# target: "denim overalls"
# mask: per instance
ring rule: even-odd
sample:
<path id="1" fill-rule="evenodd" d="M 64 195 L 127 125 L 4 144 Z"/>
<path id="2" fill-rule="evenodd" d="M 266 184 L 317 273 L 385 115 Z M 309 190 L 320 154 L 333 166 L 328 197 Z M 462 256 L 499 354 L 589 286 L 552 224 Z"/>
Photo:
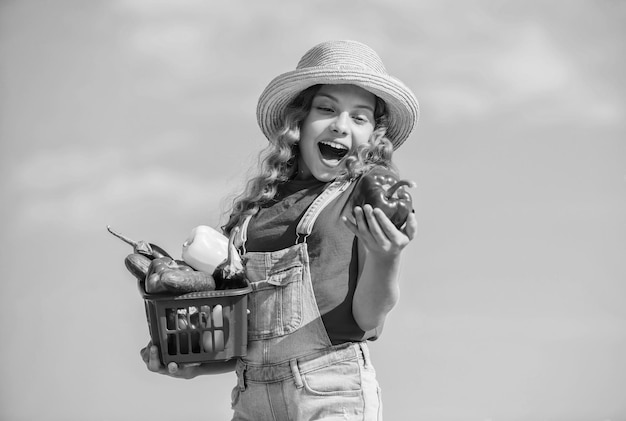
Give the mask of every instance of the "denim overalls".
<path id="1" fill-rule="evenodd" d="M 382 420 L 382 407 L 379 387 L 365 342 L 351 343 L 333 346 L 324 327 L 314 295 L 310 272 L 306 238 L 312 231 L 313 225 L 323 208 L 344 191 L 350 183 L 337 181 L 328 185 L 309 207 L 297 226 L 298 239 L 294 246 L 274 252 L 244 252 L 245 271 L 252 288 L 248 303 L 249 307 L 248 343 L 247 356 L 236 363 L 237 384 L 232 394 L 233 421 L 353 420 Z M 239 242 L 244 250 L 249 217 L 241 226 Z"/>

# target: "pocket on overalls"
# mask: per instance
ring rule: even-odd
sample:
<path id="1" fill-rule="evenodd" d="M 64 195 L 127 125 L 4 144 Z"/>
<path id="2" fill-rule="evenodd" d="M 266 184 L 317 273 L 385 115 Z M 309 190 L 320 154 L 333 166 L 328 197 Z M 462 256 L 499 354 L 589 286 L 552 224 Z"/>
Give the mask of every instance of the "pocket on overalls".
<path id="1" fill-rule="evenodd" d="M 302 294 L 303 272 L 302 264 L 297 264 L 284 268 L 277 268 L 270 273 L 267 279 L 251 283 L 252 291 L 248 297 L 248 304 L 250 312 L 248 327 L 248 336 L 249 340 L 268 339 L 285 335 L 298 329 L 302 322 Z"/>

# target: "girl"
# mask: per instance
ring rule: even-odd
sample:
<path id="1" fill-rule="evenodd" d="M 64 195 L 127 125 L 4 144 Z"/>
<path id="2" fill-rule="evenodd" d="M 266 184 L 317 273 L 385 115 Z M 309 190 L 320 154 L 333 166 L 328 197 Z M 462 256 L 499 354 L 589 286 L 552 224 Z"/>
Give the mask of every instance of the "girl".
<path id="1" fill-rule="evenodd" d="M 360 175 L 377 165 L 392 168 L 392 152 L 404 142 L 418 121 L 418 104 L 412 92 L 398 80 L 388 75 L 378 55 L 366 45 L 352 41 L 329 41 L 315 46 L 304 55 L 295 70 L 279 75 L 265 89 L 258 102 L 257 117 L 261 129 L 270 142 L 259 175 L 249 181 L 246 191 L 237 198 L 223 230 L 227 236 L 236 227 L 240 227 L 237 243 L 242 253 L 247 277 L 254 289 L 249 297 L 248 351 L 245 358 L 218 364 L 161 367 L 155 345 L 142 349 L 142 356 L 150 370 L 184 378 L 236 369 L 237 383 L 232 394 L 233 420 L 304 420 L 335 419 L 380 420 L 382 416 L 379 387 L 366 342 L 379 336 L 386 317 L 397 301 L 400 258 L 404 247 L 414 238 L 417 228 L 415 215 L 411 213 L 401 229 L 396 228 L 382 211 L 369 205 L 351 208 L 350 196 Z"/>

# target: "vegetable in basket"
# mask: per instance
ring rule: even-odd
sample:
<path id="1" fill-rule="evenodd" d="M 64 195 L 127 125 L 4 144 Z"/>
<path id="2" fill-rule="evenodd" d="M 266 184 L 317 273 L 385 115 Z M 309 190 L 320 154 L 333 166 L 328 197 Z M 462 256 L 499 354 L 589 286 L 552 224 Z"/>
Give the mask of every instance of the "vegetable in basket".
<path id="1" fill-rule="evenodd" d="M 197 270 L 212 274 L 217 266 L 227 257 L 228 251 L 228 238 L 209 226 L 201 225 L 194 228 L 187 239 L 183 244 L 182 251 L 182 259 L 193 268 Z"/>
<path id="2" fill-rule="evenodd" d="M 137 278 L 138 282 L 138 287 L 141 293 L 145 292 L 145 281 L 149 270 L 150 264 L 152 260 L 145 256 L 137 253 L 133 253 L 128 255 L 125 259 L 125 265 L 128 270 Z"/>
<path id="3" fill-rule="evenodd" d="M 380 208 L 389 218 L 394 225 L 399 228 L 405 223 L 408 216 L 413 210 L 411 195 L 404 188 L 405 186 L 414 187 L 416 183 L 406 180 L 399 180 L 392 171 L 381 166 L 377 166 L 362 176 L 354 190 L 353 197 L 350 202 L 351 208 L 368 204 L 375 208 Z"/>
<path id="4" fill-rule="evenodd" d="M 240 256 L 234 244 L 234 240 L 239 231 L 239 227 L 235 227 L 231 232 L 228 242 L 228 254 L 226 259 L 218 265 L 213 273 L 217 289 L 230 289 L 243 288 L 247 286 L 243 264 Z"/>
<path id="5" fill-rule="evenodd" d="M 166 257 L 153 259 L 150 264 L 145 283 L 145 290 L 147 294 L 170 293 L 185 293 L 215 290 L 215 281 L 211 274 L 195 270 L 191 267 L 181 260 L 176 260 Z"/>
<path id="6" fill-rule="evenodd" d="M 145 256 L 137 253 L 133 253 L 128 255 L 125 259 L 125 265 L 128 270 L 140 281 L 145 281 L 146 276 L 148 272 L 150 264 L 152 260 Z"/>
<path id="7" fill-rule="evenodd" d="M 142 240 L 140 241 L 135 241 L 115 231 L 109 226 L 107 224 L 107 230 L 115 236 L 133 247 L 134 253 L 142 255 L 147 257 L 151 259 L 165 257 L 172 258 L 165 250 L 160 247 L 156 245 Z"/>

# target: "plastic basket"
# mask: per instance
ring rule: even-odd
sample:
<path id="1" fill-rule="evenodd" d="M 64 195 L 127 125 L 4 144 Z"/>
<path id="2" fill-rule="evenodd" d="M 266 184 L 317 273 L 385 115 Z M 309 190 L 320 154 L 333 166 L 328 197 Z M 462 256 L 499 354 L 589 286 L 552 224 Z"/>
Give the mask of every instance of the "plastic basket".
<path id="1" fill-rule="evenodd" d="M 171 362 L 182 363 L 195 363 L 223 361 L 246 355 L 247 345 L 247 296 L 251 289 L 249 285 L 245 288 L 191 293 L 176 296 L 143 294 L 147 319 L 152 343 L 158 345 L 161 362 L 165 365 Z"/>

